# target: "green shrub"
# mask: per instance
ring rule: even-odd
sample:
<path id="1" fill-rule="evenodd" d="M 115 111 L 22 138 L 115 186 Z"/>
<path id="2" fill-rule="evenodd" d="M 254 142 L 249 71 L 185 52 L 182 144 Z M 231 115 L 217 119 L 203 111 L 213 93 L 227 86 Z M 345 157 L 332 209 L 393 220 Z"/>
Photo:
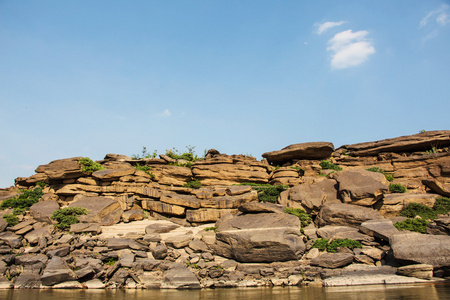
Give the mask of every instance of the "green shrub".
<path id="1" fill-rule="evenodd" d="M 435 203 L 434 204 L 433 209 L 436 213 L 437 214 L 448 214 L 450 211 L 450 198 L 444 197 L 439 197 L 441 198 L 437 198 Z"/>
<path id="2" fill-rule="evenodd" d="M 261 184 L 245 182 L 237 185 L 250 186 L 255 190 L 258 192 L 258 199 L 263 202 L 269 202 L 276 203 L 281 192 L 289 188 L 288 186 L 282 185 Z"/>
<path id="3" fill-rule="evenodd" d="M 179 154 L 178 150 L 177 150 L 174 148 L 167 150 L 166 149 L 165 155 L 171 158 L 176 160 L 181 159 L 192 162 L 201 159 L 196 155 L 194 150 L 195 146 L 186 146 L 186 147 L 188 151 L 183 153 Z"/>
<path id="4" fill-rule="evenodd" d="M 92 173 L 99 170 L 106 169 L 100 164 L 95 162 L 89 158 L 85 157 L 86 158 L 81 158 L 78 162 L 81 166 L 81 171 L 87 173 Z"/>
<path id="5" fill-rule="evenodd" d="M 420 218 L 414 218 L 412 219 L 407 219 L 403 221 L 399 222 L 397 222 L 393 225 L 399 230 L 407 230 L 422 233 L 426 233 L 426 229 L 428 224 L 428 221 L 424 219 Z"/>
<path id="6" fill-rule="evenodd" d="M 133 167 L 137 170 L 138 170 L 142 171 L 146 173 L 153 179 L 155 177 L 153 173 L 149 171 L 151 170 L 151 167 L 150 166 L 142 165 L 136 165 Z"/>
<path id="7" fill-rule="evenodd" d="M 112 266 L 117 262 L 117 259 L 113 258 L 109 258 L 107 262 L 105 262 L 105 265 Z"/>
<path id="8" fill-rule="evenodd" d="M 388 181 L 392 181 L 394 180 L 394 176 L 391 174 L 387 173 L 383 170 L 380 168 L 376 167 L 373 167 L 366 169 L 367 171 L 376 172 L 382 173 Z"/>
<path id="9" fill-rule="evenodd" d="M 202 185 L 200 180 L 195 179 L 195 180 L 190 181 L 183 185 L 183 187 L 185 187 L 190 188 L 197 189 L 201 188 Z"/>
<path id="10" fill-rule="evenodd" d="M 343 169 L 339 166 L 335 165 L 329 161 L 325 160 L 324 160 L 320 162 L 320 167 L 321 165 L 322 169 L 328 169 L 336 171 L 340 171 Z"/>
<path id="11" fill-rule="evenodd" d="M 18 195 L 17 198 L 13 198 L 5 200 L 1 203 L 0 208 L 4 209 L 5 208 L 10 208 L 28 210 L 30 206 L 31 206 L 39 201 L 39 200 L 43 195 L 42 188 L 38 187 L 37 187 L 32 190 L 20 190 Z"/>
<path id="12" fill-rule="evenodd" d="M 337 247 L 344 247 L 348 248 L 352 250 L 355 248 L 362 248 L 362 244 L 358 241 L 353 240 L 349 239 L 345 238 L 347 239 L 336 239 L 331 241 L 330 243 L 328 239 L 319 239 L 315 241 L 312 247 L 317 248 L 322 251 L 327 249 L 327 252 L 336 252 Z"/>
<path id="13" fill-rule="evenodd" d="M 6 214 L 8 215 L 4 215 L 3 218 L 8 224 L 8 226 L 14 226 L 18 224 L 19 222 L 19 220 L 17 216 L 13 214 Z"/>
<path id="14" fill-rule="evenodd" d="M 65 208 L 59 209 L 53 212 L 51 218 L 57 221 L 59 223 L 55 225 L 55 226 L 60 229 L 64 230 L 64 229 L 69 229 L 71 224 L 75 224 L 79 222 L 78 217 L 78 216 L 88 214 L 88 210 L 84 208 L 80 207 L 67 207 Z"/>
<path id="15" fill-rule="evenodd" d="M 400 213 L 400 216 L 402 216 L 410 218 L 416 218 L 414 217 L 419 216 L 423 219 L 435 219 L 437 215 L 435 211 L 431 208 L 421 204 L 417 203 L 411 203 L 404 207 Z"/>
<path id="16" fill-rule="evenodd" d="M 212 226 L 214 227 L 208 227 L 204 228 L 204 231 L 212 231 L 216 232 L 217 230 L 217 226 Z"/>
<path id="17" fill-rule="evenodd" d="M 284 212 L 290 214 L 297 216 L 301 222 L 301 227 L 303 228 L 308 226 L 312 221 L 311 216 L 304 210 L 300 208 L 292 208 L 286 207 L 288 208 L 285 208 Z"/>
<path id="18" fill-rule="evenodd" d="M 403 186 L 403 185 L 395 183 L 393 183 L 389 185 L 389 191 L 391 191 L 393 193 L 406 193 L 407 191 L 406 187 Z"/>

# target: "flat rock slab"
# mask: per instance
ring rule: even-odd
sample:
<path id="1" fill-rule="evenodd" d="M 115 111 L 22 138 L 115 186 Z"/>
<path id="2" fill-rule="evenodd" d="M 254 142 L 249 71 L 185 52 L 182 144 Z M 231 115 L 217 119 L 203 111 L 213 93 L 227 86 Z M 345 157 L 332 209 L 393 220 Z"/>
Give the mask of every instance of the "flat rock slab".
<path id="1" fill-rule="evenodd" d="M 404 136 L 377 141 L 341 146 L 346 149 L 348 155 L 355 156 L 374 156 L 383 152 L 409 152 L 424 151 L 432 149 L 433 146 L 438 145 L 442 147 L 450 145 L 450 130 L 444 130 L 440 131 L 429 131 L 417 134 L 406 136 Z"/>
<path id="2" fill-rule="evenodd" d="M 45 201 L 43 201 L 33 204 L 30 208 L 30 212 L 32 216 L 36 221 L 49 223 L 50 225 L 52 222 L 51 217 L 54 211 L 58 210 L 60 207 L 57 201 L 49 200 Z"/>
<path id="3" fill-rule="evenodd" d="M 353 261 L 353 254 L 347 253 L 325 253 L 311 260 L 310 264 L 313 266 L 319 266 L 325 268 L 329 268 L 331 269 L 343 267 L 352 263 Z"/>
<path id="4" fill-rule="evenodd" d="M 446 267 L 450 266 L 450 236 L 442 235 L 433 235 L 410 232 L 404 233 L 403 232 L 398 234 L 393 235 L 390 240 L 391 248 L 396 259 L 406 264 L 415 263 L 427 264 L 431 265 L 435 268 Z"/>
<path id="5" fill-rule="evenodd" d="M 79 217 L 80 222 L 85 223 L 98 223 L 101 225 L 111 225 L 115 224 L 119 222 L 123 211 L 118 201 L 109 198 L 103 197 L 84 197 L 79 200 L 75 202 L 70 203 L 68 207 L 82 207 L 88 209 L 88 214 Z"/>
<path id="6" fill-rule="evenodd" d="M 360 224 L 366 221 L 376 219 L 382 219 L 383 217 L 375 210 L 371 208 L 355 205 L 346 204 L 342 203 L 332 203 L 330 204 L 325 204 L 322 208 L 316 220 L 319 226 L 332 225 L 337 225 L 354 227 L 359 228 Z"/>
<path id="7" fill-rule="evenodd" d="M 327 142 L 311 142 L 307 143 L 302 143 L 290 145 L 282 149 L 277 151 L 267 152 L 261 155 L 266 158 L 270 164 L 277 164 L 281 165 L 287 162 L 289 162 L 295 159 L 301 160 L 304 159 L 318 159 L 318 160 L 327 158 L 331 155 L 334 150 L 334 144 Z"/>
<path id="8" fill-rule="evenodd" d="M 194 273 L 189 270 L 185 268 L 177 268 L 175 269 L 171 269 L 166 271 L 161 288 L 172 289 L 201 289 L 200 283 Z"/>
<path id="9" fill-rule="evenodd" d="M 389 242 L 390 237 L 400 232 L 393 224 L 392 220 L 386 219 L 379 219 L 377 220 L 370 220 L 365 222 L 360 225 L 360 231 L 363 232 L 368 235 L 379 238 L 385 241 Z"/>
<path id="10" fill-rule="evenodd" d="M 323 285 L 326 287 L 348 286 L 365 285 L 380 285 L 401 284 L 422 283 L 426 283 L 431 281 L 415 278 L 396 275 L 376 274 L 374 275 L 346 275 L 328 278 L 323 281 Z"/>

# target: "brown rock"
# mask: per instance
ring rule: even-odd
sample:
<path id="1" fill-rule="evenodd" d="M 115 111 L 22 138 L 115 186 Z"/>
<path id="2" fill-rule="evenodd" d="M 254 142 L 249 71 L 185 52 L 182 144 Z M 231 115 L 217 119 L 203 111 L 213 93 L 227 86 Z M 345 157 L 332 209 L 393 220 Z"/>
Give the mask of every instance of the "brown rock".
<path id="1" fill-rule="evenodd" d="M 322 208 L 316 220 L 319 226 L 332 225 L 337 225 L 355 227 L 359 228 L 360 224 L 366 221 L 374 219 L 382 219 L 378 212 L 373 209 L 360 206 L 341 203 L 333 203 L 331 204 L 325 204 Z"/>
<path id="2" fill-rule="evenodd" d="M 85 223 L 98 223 L 104 226 L 109 226 L 115 224 L 119 222 L 123 211 L 119 203 L 115 200 L 109 198 L 101 197 L 84 197 L 79 200 L 69 204 L 69 207 L 82 207 L 88 209 L 88 214 L 79 217 L 80 222 Z"/>
<path id="3" fill-rule="evenodd" d="M 331 155 L 334 150 L 334 144 L 327 142 L 312 142 L 306 143 L 294 144 L 286 147 L 278 151 L 267 152 L 261 155 L 271 164 L 275 164 L 281 165 L 285 163 L 293 160 L 316 159 L 318 160 L 327 158 Z"/>
<path id="4" fill-rule="evenodd" d="M 46 165 L 41 165 L 36 169 L 36 173 L 45 173 L 49 179 L 56 180 L 68 179 L 73 178 L 77 178 L 82 176 L 81 168 L 77 161 L 83 157 L 73 157 L 75 158 L 70 158 L 57 160 L 53 161 Z"/>
<path id="5" fill-rule="evenodd" d="M 238 210 L 236 209 L 218 209 L 200 208 L 202 209 L 194 210 L 186 210 L 186 220 L 191 223 L 202 223 L 215 222 L 227 214 L 236 212 Z"/>
<path id="6" fill-rule="evenodd" d="M 32 205 L 30 208 L 30 212 L 32 216 L 36 221 L 49 223 L 50 225 L 52 222 L 51 217 L 54 211 L 58 210 L 60 207 L 57 201 L 53 201 L 49 200 L 51 201 L 42 201 Z"/>
<path id="7" fill-rule="evenodd" d="M 242 204 L 239 208 L 238 208 L 240 212 L 247 213 L 284 213 L 284 210 L 282 205 L 274 204 L 275 203 L 259 202 L 250 202 Z"/>
<path id="8" fill-rule="evenodd" d="M 339 192 L 344 202 L 354 204 L 366 206 L 370 206 L 377 202 L 388 189 L 388 182 L 383 174 L 377 172 L 373 172 L 357 169 L 335 172 L 332 177 L 339 183 Z"/>
<path id="9" fill-rule="evenodd" d="M 432 149 L 433 146 L 438 145 L 442 147 L 449 146 L 450 144 L 450 130 L 443 130 L 441 131 L 429 131 L 412 135 L 393 138 L 372 142 L 361 143 L 342 146 L 347 150 L 347 154 L 353 156 L 374 156 L 383 152 L 393 152 L 397 153 L 406 152 L 424 151 Z"/>
<path id="10" fill-rule="evenodd" d="M 209 186 L 212 185 L 231 185 L 245 182 L 262 183 L 268 183 L 269 175 L 266 168 L 258 166 L 251 166 L 243 164 L 195 164 L 192 170 L 193 175 L 201 181 L 203 185 Z"/>
<path id="11" fill-rule="evenodd" d="M 392 218 L 398 216 L 401 210 L 406 206 L 411 203 L 418 203 L 432 208 L 434 204 L 439 195 L 435 194 L 421 193 L 416 194 L 408 193 L 395 193 L 393 194 L 385 194 L 382 199 L 382 200 L 375 204 L 374 208 L 378 209 L 380 214 L 387 218 Z"/>
<path id="12" fill-rule="evenodd" d="M 149 210 L 152 211 L 159 213 L 168 214 L 170 215 L 181 216 L 185 214 L 185 208 L 181 206 L 168 204 L 167 203 L 163 203 L 159 201 L 145 200 L 146 201 L 142 201 L 142 205 L 143 209 Z"/>
<path id="13" fill-rule="evenodd" d="M 352 263 L 353 261 L 353 255 L 348 253 L 325 253 L 311 260 L 310 264 L 313 266 L 319 266 L 325 268 L 329 268 L 331 269 L 343 267 Z"/>
<path id="14" fill-rule="evenodd" d="M 92 176 L 97 179 L 103 181 L 111 181 L 116 180 L 123 176 L 132 175 L 135 173 L 136 169 L 132 168 L 120 169 L 109 169 L 99 170 L 92 173 Z"/>
<path id="15" fill-rule="evenodd" d="M 423 184 L 430 188 L 433 192 L 443 196 L 446 197 L 450 197 L 450 186 L 448 187 L 442 183 L 437 180 L 422 180 Z"/>
<path id="16" fill-rule="evenodd" d="M 432 265 L 424 264 L 416 264 L 412 265 L 409 265 L 400 267 L 396 270 L 398 275 L 412 277 L 424 279 L 432 279 L 433 275 L 433 267 Z"/>

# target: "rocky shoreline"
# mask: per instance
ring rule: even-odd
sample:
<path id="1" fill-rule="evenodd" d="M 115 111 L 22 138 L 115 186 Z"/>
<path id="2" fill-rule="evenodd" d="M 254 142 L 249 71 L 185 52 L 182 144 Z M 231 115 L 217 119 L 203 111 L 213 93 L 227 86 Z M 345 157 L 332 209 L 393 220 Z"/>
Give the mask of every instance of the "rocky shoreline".
<path id="1" fill-rule="evenodd" d="M 310 285 L 331 286 L 419 283 L 445 281 L 450 267 L 450 218 L 447 211 L 442 211 L 450 194 L 450 131 L 433 131 L 387 140 L 343 146 L 337 149 L 330 143 L 320 142 L 291 145 L 283 149 L 265 153 L 262 161 L 243 155 L 225 155 L 212 148 L 203 159 L 193 160 L 167 155 L 156 158 L 132 158 L 124 155 L 108 154 L 104 160 L 96 162 L 101 169 L 88 171 L 80 163 L 81 157 L 57 160 L 38 167 L 35 176 L 16 178 L 16 186 L 0 190 L 1 211 L 0 230 L 0 288 L 87 289 L 136 288 L 196 289 L 201 288 Z M 66 207 L 84 209 L 76 221 L 63 230 L 53 213 Z M 400 217 L 411 202 L 436 214 L 432 217 Z M 24 191 L 39 191 L 37 202 L 21 208 L 6 205 L 24 197 Z M 427 233 L 399 230 L 398 222 L 419 220 L 423 223 Z"/>

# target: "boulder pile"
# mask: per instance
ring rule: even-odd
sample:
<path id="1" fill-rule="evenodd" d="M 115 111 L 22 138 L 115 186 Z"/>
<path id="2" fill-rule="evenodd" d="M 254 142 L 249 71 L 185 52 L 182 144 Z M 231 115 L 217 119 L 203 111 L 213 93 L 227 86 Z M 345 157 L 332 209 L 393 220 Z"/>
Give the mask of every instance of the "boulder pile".
<path id="1" fill-rule="evenodd" d="M 393 224 L 408 219 L 398 215 L 412 202 L 432 209 L 439 199 L 450 196 L 450 131 L 433 131 L 381 141 L 342 146 L 336 150 L 332 143 L 320 142 L 291 145 L 280 150 L 264 153 L 262 162 L 250 156 L 221 154 L 216 150 L 210 150 L 204 158 L 189 163 L 163 155 L 158 158 L 134 159 L 125 155 L 107 154 L 94 171 L 83 170 L 80 157 L 57 160 L 38 167 L 34 176 L 17 178 L 15 187 L 0 190 L 0 275 L 0 288 L 193 288 L 315 284 L 326 286 L 428 282 L 445 278 L 450 268 L 450 215 L 440 213 L 427 221 L 426 234 L 397 229 Z M 38 202 L 20 209 L 2 204 L 39 187 L 43 190 Z M 83 209 L 76 221 L 64 230 L 53 215 L 64 208 Z M 261 197 L 262 190 L 282 185 L 273 204 Z M 398 193 L 392 185 L 406 189 L 406 193 Z"/>

